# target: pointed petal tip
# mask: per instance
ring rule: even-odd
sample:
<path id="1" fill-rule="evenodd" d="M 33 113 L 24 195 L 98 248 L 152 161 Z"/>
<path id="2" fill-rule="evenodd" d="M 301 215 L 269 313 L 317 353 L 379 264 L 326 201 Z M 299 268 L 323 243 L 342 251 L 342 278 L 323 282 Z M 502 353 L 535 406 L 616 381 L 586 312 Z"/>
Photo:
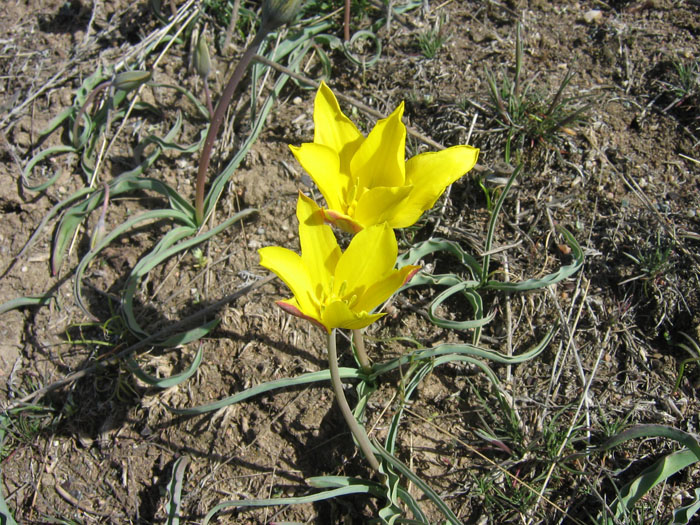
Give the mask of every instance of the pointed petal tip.
<path id="1" fill-rule="evenodd" d="M 406 266 L 412 269 L 407 273 L 407 274 L 402 284 L 402 286 L 408 283 L 422 268 L 421 266 L 412 265 Z"/>
<path id="2" fill-rule="evenodd" d="M 284 300 L 280 300 L 275 302 L 279 307 L 287 313 L 294 316 L 308 321 L 325 331 L 329 333 L 331 330 L 320 322 L 319 320 L 311 316 L 305 314 L 299 309 L 297 305 L 290 302 Z"/>
<path id="3" fill-rule="evenodd" d="M 354 235 L 358 233 L 364 229 L 363 225 L 357 222 L 351 217 L 338 211 L 327 209 L 322 209 L 321 212 L 323 215 L 325 222 L 335 225 L 347 233 Z"/>

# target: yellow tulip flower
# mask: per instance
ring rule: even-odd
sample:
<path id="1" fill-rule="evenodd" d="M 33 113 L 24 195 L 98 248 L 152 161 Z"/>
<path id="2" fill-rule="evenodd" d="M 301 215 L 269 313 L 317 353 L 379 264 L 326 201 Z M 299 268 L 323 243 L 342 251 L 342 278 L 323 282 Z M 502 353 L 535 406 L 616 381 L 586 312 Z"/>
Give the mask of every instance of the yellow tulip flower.
<path id="1" fill-rule="evenodd" d="M 380 120 L 366 138 L 342 112 L 332 90 L 322 82 L 315 99 L 314 116 L 315 129 L 314 142 L 290 147 L 294 155 L 315 182 L 326 201 L 327 208 L 323 211 L 325 219 L 351 233 L 356 233 L 364 228 L 386 222 L 393 228 L 403 228 L 414 224 L 426 210 L 432 207 L 448 186 L 472 169 L 476 163 L 479 150 L 471 146 L 459 145 L 437 152 L 422 153 L 405 161 L 405 147 L 406 129 L 401 120 L 405 108 L 402 102 L 388 118 Z"/>
<path id="2" fill-rule="evenodd" d="M 334 328 L 361 329 L 382 317 L 384 313 L 371 313 L 373 309 L 385 301 L 417 272 L 418 266 L 406 266 L 398 270 L 394 269 L 398 252 L 397 243 L 393 230 L 385 224 L 368 227 L 354 236 L 347 249 L 342 253 L 330 226 L 325 224 L 322 210 L 309 198 L 300 193 L 297 206 L 301 255 L 281 247 L 267 247 L 259 249 L 260 265 L 274 272 L 292 290 L 293 298 L 276 302 L 280 307 L 292 314 L 309 320 L 330 333 Z"/>

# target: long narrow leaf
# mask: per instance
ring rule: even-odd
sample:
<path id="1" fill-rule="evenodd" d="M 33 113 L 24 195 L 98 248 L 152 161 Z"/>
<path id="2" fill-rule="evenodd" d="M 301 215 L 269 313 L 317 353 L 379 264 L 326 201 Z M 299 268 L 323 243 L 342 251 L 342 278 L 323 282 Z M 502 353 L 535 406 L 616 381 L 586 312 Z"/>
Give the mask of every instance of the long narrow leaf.
<path id="1" fill-rule="evenodd" d="M 73 153 L 77 151 L 74 147 L 65 145 L 50 147 L 37 153 L 28 163 L 22 173 L 21 178 L 23 186 L 28 190 L 37 192 L 42 191 L 49 187 L 59 178 L 62 173 L 60 170 L 57 171 L 47 179 L 40 183 L 34 185 L 30 181 L 30 176 L 35 166 L 44 159 L 60 154 Z"/>
<path id="2" fill-rule="evenodd" d="M 687 505 L 678 509 L 673 512 L 673 519 L 670 525 L 687 525 L 693 517 L 700 509 L 700 488 L 696 488 L 694 491 L 694 501 Z"/>
<path id="3" fill-rule="evenodd" d="M 74 294 L 78 305 L 87 315 L 91 315 L 83 300 L 82 291 L 82 281 L 84 273 L 94 258 L 117 237 L 126 233 L 139 223 L 155 221 L 163 218 L 178 219 L 184 222 L 188 220 L 187 216 L 175 210 L 170 209 L 166 210 L 153 210 L 134 217 L 119 225 L 102 239 L 99 243 L 82 258 L 75 272 L 74 285 Z M 182 227 L 188 235 L 195 231 L 194 228 Z"/>
<path id="4" fill-rule="evenodd" d="M 330 381 L 330 372 L 327 370 L 307 373 L 294 378 L 288 378 L 271 381 L 247 389 L 230 397 L 222 399 L 212 403 L 191 408 L 182 408 L 166 407 L 175 414 L 186 415 L 197 415 L 217 410 L 224 407 L 240 402 L 263 393 L 283 388 L 324 381 Z M 345 368 L 341 367 L 339 371 L 341 379 L 361 379 L 365 377 L 359 370 L 352 368 Z"/>
<path id="5" fill-rule="evenodd" d="M 522 170 L 523 165 L 521 163 L 513 172 L 509 178 L 496 203 L 490 217 L 484 249 L 485 254 L 486 253 L 490 252 L 492 247 L 497 222 L 499 214 L 510 188 Z M 482 269 L 481 274 L 483 282 L 489 275 L 490 255 L 485 255 L 482 259 Z"/>
<path id="6" fill-rule="evenodd" d="M 182 456 L 176 460 L 173 466 L 171 479 L 168 488 L 168 501 L 166 505 L 168 512 L 168 516 L 167 525 L 179 525 L 181 502 L 181 497 L 184 475 L 186 469 L 190 459 L 186 456 Z"/>
<path id="7" fill-rule="evenodd" d="M 385 461 L 389 462 L 392 466 L 413 483 L 433 502 L 452 525 L 463 525 L 460 520 L 444 502 L 436 492 L 397 458 L 390 454 L 377 442 L 373 440 L 373 445 L 377 451 Z"/>
<path id="8" fill-rule="evenodd" d="M 169 347 L 184 345 L 204 337 L 217 327 L 220 322 L 220 319 L 214 319 L 214 320 L 192 329 L 181 333 L 178 333 L 168 338 L 162 342 L 162 346 Z"/>
<path id="9" fill-rule="evenodd" d="M 3 525 L 18 525 L 14 519 L 13 516 L 6 503 L 0 486 L 0 522 Z M 4 446 L 5 429 L 7 424 L 8 418 L 5 414 L 0 415 L 0 447 Z"/>
<path id="10" fill-rule="evenodd" d="M 635 503 L 649 492 L 654 487 L 658 484 L 665 481 L 674 474 L 695 463 L 699 460 L 697 455 L 688 449 L 684 449 L 670 454 L 661 458 L 650 467 L 645 470 L 636 478 L 630 483 L 624 486 L 619 492 L 619 496 L 610 506 L 615 516 L 621 516 L 627 511 L 631 510 Z"/>
<path id="11" fill-rule="evenodd" d="M 122 307 L 123 316 L 130 330 L 136 334 L 147 337 L 147 332 L 139 325 L 133 310 L 133 300 L 138 282 L 149 272 L 164 261 L 176 254 L 189 249 L 202 243 L 221 232 L 232 224 L 247 217 L 257 211 L 254 209 L 246 209 L 234 215 L 214 228 L 197 236 L 181 242 L 166 249 L 158 249 L 141 259 L 132 270 L 124 287 Z"/>
<path id="12" fill-rule="evenodd" d="M 598 448 L 594 449 L 603 451 L 608 450 L 622 443 L 631 439 L 641 438 L 664 437 L 677 441 L 696 454 L 698 461 L 700 461 L 700 443 L 693 435 L 678 429 L 666 425 L 649 424 L 645 425 L 638 425 L 628 429 L 610 438 Z"/>
<path id="13" fill-rule="evenodd" d="M 573 260 L 571 264 L 563 266 L 556 272 L 548 275 L 540 279 L 531 279 L 517 283 L 497 281 L 489 281 L 484 285 L 483 289 L 490 289 L 515 292 L 518 291 L 528 291 L 545 287 L 561 281 L 569 277 L 578 271 L 584 263 L 584 256 L 583 251 L 574 237 L 569 231 L 562 227 L 558 228 L 572 251 Z"/>
<path id="14" fill-rule="evenodd" d="M 438 295 L 431 303 L 428 310 L 429 318 L 434 324 L 443 328 L 455 330 L 467 330 L 482 327 L 490 322 L 494 317 L 496 313 L 492 313 L 485 317 L 483 315 L 481 297 L 475 292 L 468 289 L 470 287 L 468 282 L 464 282 L 452 286 Z M 474 309 L 474 313 L 475 319 L 466 321 L 457 321 L 444 318 L 437 316 L 435 312 L 438 307 L 446 300 L 458 293 L 462 293 L 469 301 Z"/>
<path id="15" fill-rule="evenodd" d="M 397 259 L 397 264 L 398 268 L 411 264 L 416 264 L 422 259 L 428 255 L 439 251 L 449 253 L 455 257 L 470 270 L 473 278 L 477 279 L 481 279 L 481 266 L 473 256 L 464 251 L 460 245 L 455 242 L 438 238 L 433 238 L 414 245 Z"/>
<path id="16" fill-rule="evenodd" d="M 1 304 L 0 305 L 0 315 L 9 311 L 20 308 L 27 307 L 44 306 L 48 304 L 54 296 L 50 294 L 47 294 L 42 296 L 27 296 L 14 299 Z"/>
<path id="17" fill-rule="evenodd" d="M 201 525 L 207 525 L 213 516 L 222 510 L 229 508 L 248 507 L 264 507 L 276 505 L 292 505 L 317 502 L 342 496 L 357 494 L 367 494 L 372 492 L 371 486 L 363 485 L 350 485 L 350 486 L 339 488 L 305 496 L 282 498 L 273 498 L 257 500 L 255 499 L 247 500 L 229 501 L 216 505 L 212 510 L 208 512 Z"/>
<path id="18" fill-rule="evenodd" d="M 157 388 L 165 389 L 180 384 L 192 376 L 197 370 L 202 361 L 203 353 L 203 348 L 200 346 L 191 365 L 184 372 L 165 378 L 161 378 L 148 374 L 141 369 L 136 361 L 131 357 L 127 358 L 127 365 L 132 373 L 137 377 L 146 383 Z"/>
<path id="19" fill-rule="evenodd" d="M 87 214 L 96 208 L 103 198 L 103 190 L 100 188 L 92 193 L 89 198 L 67 210 L 60 221 L 55 234 L 52 253 L 52 271 L 54 276 L 61 267 L 65 253 L 78 227 Z M 133 184 L 138 187 L 139 183 L 133 181 L 155 162 L 162 152 L 162 148 L 158 147 L 135 168 L 121 174 L 110 183 L 110 194 L 114 196 L 133 188 Z M 165 137 L 165 141 L 171 141 L 180 129 L 177 122 Z M 147 182 L 155 186 L 159 186 L 153 182 Z"/>
<path id="20" fill-rule="evenodd" d="M 429 349 L 423 349 L 414 351 L 381 364 L 375 365 L 368 379 L 371 381 L 376 380 L 379 376 L 406 364 L 416 360 L 448 355 L 465 355 L 488 360 L 504 364 L 514 364 L 523 362 L 533 358 L 540 354 L 549 343 L 553 337 L 556 330 L 556 327 L 549 331 L 541 341 L 527 352 L 509 357 L 493 350 L 481 348 L 466 344 L 445 344 Z"/>

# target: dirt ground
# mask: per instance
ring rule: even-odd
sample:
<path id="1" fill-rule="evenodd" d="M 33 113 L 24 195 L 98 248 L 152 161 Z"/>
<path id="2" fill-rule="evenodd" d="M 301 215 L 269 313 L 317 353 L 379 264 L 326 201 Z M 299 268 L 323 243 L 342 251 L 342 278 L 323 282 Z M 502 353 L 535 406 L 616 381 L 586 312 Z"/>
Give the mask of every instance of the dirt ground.
<path id="1" fill-rule="evenodd" d="M 620 485 L 676 444 L 662 440 L 633 441 L 613 454 L 596 453 L 567 465 L 556 463 L 561 436 L 573 427 L 568 453 L 599 442 L 627 424 L 654 423 L 698 433 L 700 371 L 689 362 L 677 391 L 674 386 L 691 340 L 700 341 L 700 4 L 692 0 L 490 1 L 426 1 L 375 30 L 384 45 L 378 63 L 362 69 L 337 50 L 326 49 L 333 69 L 328 83 L 336 93 L 350 96 L 386 115 L 405 100 L 405 123 L 444 146 L 468 143 L 480 148 L 479 167 L 460 180 L 415 229 L 400 234 L 400 250 L 432 236 L 453 240 L 475 256 L 483 252 L 490 202 L 519 160 L 524 167 L 507 198 L 496 230 L 493 274 L 514 281 L 544 276 L 571 260 L 555 225 L 568 227 L 584 250 L 585 266 L 571 278 L 533 293 L 487 293 L 484 308 L 496 316 L 485 328 L 479 345 L 503 352 L 524 352 L 558 324 L 554 339 L 540 356 L 517 366 L 492 365 L 514 405 L 515 422 L 500 409 L 487 380 L 475 366 L 451 364 L 434 370 L 414 395 L 400 430 L 397 455 L 435 489 L 463 523 L 573 523 L 570 517 L 494 469 L 495 463 L 538 488 L 549 472 L 546 498 L 587 524 Z M 177 416 L 167 407 L 197 407 L 262 383 L 327 368 L 322 332 L 274 306 L 290 292 L 276 279 L 215 309 L 220 325 L 200 342 L 172 349 L 146 347 L 134 359 L 149 373 L 164 377 L 184 371 L 201 348 L 203 361 L 191 379 L 171 388 L 154 388 L 135 377 L 121 359 L 17 408 L 15 401 L 88 365 L 97 364 L 139 340 L 120 321 L 119 306 L 127 276 L 139 259 L 173 226 L 166 220 L 153 221 L 121 235 L 87 269 L 81 282 L 87 313 L 75 302 L 74 273 L 89 244 L 98 213 L 90 215 L 58 273 L 52 274 L 51 255 L 58 218 L 51 218 L 30 249 L 20 253 L 54 205 L 87 185 L 75 155 L 58 155 L 33 171 L 38 180 L 62 169 L 56 182 L 39 193 L 23 186 L 21 172 L 37 151 L 67 142 L 66 128 L 42 137 L 39 132 L 73 101 L 75 91 L 98 66 L 113 66 L 163 25 L 146 2 L 119 0 L 7 0 L 0 5 L 0 124 L 2 131 L 0 174 L 0 303 L 50 292 L 54 299 L 45 306 L 11 309 L 0 317 L 0 385 L 6 435 L 1 457 L 2 493 L 18 523 L 167 523 L 167 491 L 176 458 L 189 457 L 182 488 L 182 522 L 197 523 L 220 501 L 301 495 L 309 492 L 305 479 L 321 475 L 372 476 L 355 447 L 327 384 L 282 389 L 200 416 Z M 153 334 L 268 275 L 258 264 L 257 248 L 278 244 L 298 251 L 294 211 L 298 191 L 315 192 L 287 146 L 313 140 L 313 91 L 288 82 L 258 139 L 228 184 L 213 219 L 217 223 L 250 206 L 259 211 L 208 241 L 199 260 L 193 253 L 166 261 L 138 285 L 136 310 L 140 323 Z M 379 363 L 415 347 L 406 337 L 422 346 L 472 341 L 472 331 L 440 329 L 427 319 L 426 309 L 438 290 L 422 286 L 392 301 L 390 315 L 368 330 L 370 357 Z M 517 24 L 523 45 L 522 82 L 544 110 L 524 118 L 539 122 L 569 70 L 574 74 L 562 97 L 581 116 L 554 131 L 531 130 L 513 137 L 509 162 L 503 120 L 489 98 L 488 71 L 499 81 L 514 77 Z M 145 100 L 162 109 L 158 116 L 141 112 L 130 119 L 101 169 L 101 181 L 138 165 L 134 145 L 146 134 L 170 129 L 181 114 L 180 144 L 193 143 L 206 123 L 184 97 L 155 88 L 142 91 Z M 365 523 L 377 515 L 377 500 L 357 496 L 316 503 L 219 514 L 218 523 Z M 251 32 L 244 18 L 229 48 L 221 50 L 225 30 L 209 3 L 206 17 L 214 67 L 209 81 L 215 101 Z M 647 509 L 638 523 L 664 522 L 698 484 L 698 468 L 689 467 L 639 505 Z M 183 38 L 153 67 L 160 48 L 146 60 L 156 82 L 180 85 L 202 96 L 201 81 L 188 66 L 190 43 Z M 168 150 L 147 172 L 193 200 L 198 154 Z M 214 158 L 214 171 L 223 167 L 248 131 L 249 89 L 239 89 Z M 383 380 L 367 409 L 368 428 L 381 439 L 396 405 L 400 375 Z M 163 206 L 163 195 L 141 191 L 112 200 L 106 218 L 108 229 L 141 212 Z M 356 3 L 352 31 L 369 28 L 383 13 L 368 1 Z M 439 308 L 440 317 L 463 320 L 472 314 L 468 303 L 453 298 Z M 463 271 L 448 257 L 424 259 L 425 272 Z M 375 118 L 343 101 L 342 109 L 367 132 Z M 434 148 L 410 136 L 407 156 Z M 340 340 L 341 366 L 352 366 L 348 340 Z M 336 9 L 329 33 L 342 36 L 342 14 Z M 432 523 L 441 517 L 431 503 L 421 500 Z M 420 43 L 421 37 L 437 45 L 433 57 Z M 314 77 L 320 70 L 316 61 L 303 72 Z M 255 12 L 260 2 L 241 2 Z"/>

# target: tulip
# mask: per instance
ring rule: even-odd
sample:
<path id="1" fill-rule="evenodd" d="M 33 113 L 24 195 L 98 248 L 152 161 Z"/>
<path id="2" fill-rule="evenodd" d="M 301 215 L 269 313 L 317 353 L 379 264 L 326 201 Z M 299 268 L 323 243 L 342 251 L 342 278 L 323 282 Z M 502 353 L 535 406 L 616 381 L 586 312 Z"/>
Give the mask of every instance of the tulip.
<path id="1" fill-rule="evenodd" d="M 428 152 L 417 155 L 405 162 L 405 147 L 406 129 L 401 120 L 404 109 L 403 102 L 388 118 L 380 120 L 366 138 L 341 110 L 333 92 L 322 82 L 315 99 L 314 116 L 315 131 L 314 142 L 290 147 L 294 155 L 316 184 L 325 199 L 327 208 L 323 210 L 324 219 L 351 233 L 356 233 L 367 227 L 386 223 L 392 228 L 403 228 L 413 225 L 424 212 L 432 207 L 448 186 L 472 169 L 476 163 L 479 149 L 465 145 L 459 145 L 437 152 Z"/>
<path id="2" fill-rule="evenodd" d="M 301 255 L 282 247 L 266 247 L 259 250 L 261 265 L 278 275 L 294 294 L 293 298 L 276 302 L 279 306 L 289 313 L 309 320 L 330 334 L 334 328 L 357 329 L 363 328 L 382 317 L 384 313 L 371 313 L 375 308 L 385 301 L 416 273 L 420 267 L 409 265 L 398 270 L 394 269 L 398 252 L 397 243 L 393 230 L 386 224 L 370 226 L 355 235 L 346 250 L 342 252 L 330 226 L 324 223 L 324 214 L 314 201 L 300 193 L 297 204 Z"/>

